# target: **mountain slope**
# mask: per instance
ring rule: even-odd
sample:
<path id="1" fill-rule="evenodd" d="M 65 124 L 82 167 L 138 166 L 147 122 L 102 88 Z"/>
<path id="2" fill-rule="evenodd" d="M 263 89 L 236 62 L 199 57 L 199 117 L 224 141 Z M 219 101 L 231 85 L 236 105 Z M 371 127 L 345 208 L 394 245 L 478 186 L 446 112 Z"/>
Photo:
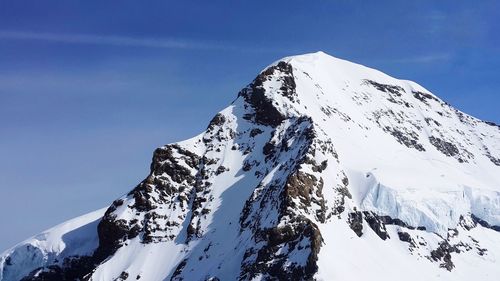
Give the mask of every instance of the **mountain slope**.
<path id="1" fill-rule="evenodd" d="M 262 71 L 252 83 L 240 91 L 236 100 L 212 119 L 206 131 L 192 139 L 158 148 L 154 153 L 149 176 L 129 193 L 113 202 L 96 224 L 95 215 L 77 220 L 79 225 L 70 229 L 63 225 L 47 232 L 51 239 L 37 236 L 3 253 L 0 262 L 0 280 L 72 280 L 79 278 L 90 280 L 249 280 L 271 279 L 292 280 L 359 280 L 366 277 L 388 280 L 410 279 L 419 280 L 463 280 L 473 278 L 497 280 L 500 268 L 500 126 L 477 119 L 457 110 L 414 82 L 399 80 L 372 69 L 320 53 L 283 58 Z M 80 251 L 65 251 L 60 242 L 74 248 L 66 233 L 76 233 L 86 242 Z"/>

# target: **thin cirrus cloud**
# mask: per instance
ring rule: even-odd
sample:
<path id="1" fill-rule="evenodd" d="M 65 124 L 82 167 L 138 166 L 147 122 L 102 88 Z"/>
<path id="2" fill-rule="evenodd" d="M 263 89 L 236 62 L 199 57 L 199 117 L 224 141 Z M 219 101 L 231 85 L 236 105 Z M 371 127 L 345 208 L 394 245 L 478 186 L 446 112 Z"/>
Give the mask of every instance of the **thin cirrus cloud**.
<path id="1" fill-rule="evenodd" d="M 114 46 L 139 47 L 155 48 L 178 49 L 218 50 L 227 51 L 232 51 L 275 52 L 280 50 L 268 48 L 255 48 L 246 46 L 242 46 L 225 42 L 221 42 L 194 40 L 188 40 L 172 38 L 157 38 L 135 37 L 111 35 L 79 34 L 55 33 L 4 30 L 0 32 L 0 40 L 29 40 L 54 42 L 76 44 L 88 44 Z"/>
<path id="2" fill-rule="evenodd" d="M 450 53 L 436 53 L 432 54 L 427 54 L 416 56 L 412 56 L 405 58 L 396 58 L 376 59 L 371 62 L 377 63 L 400 64 L 429 64 L 449 61 L 453 59 L 453 55 Z"/>
<path id="3" fill-rule="evenodd" d="M 435 54 L 426 55 L 411 57 L 403 59 L 397 59 L 392 61 L 392 62 L 399 63 L 431 63 L 450 60 L 452 58 L 451 54 L 447 53 L 439 53 Z"/>
<path id="4" fill-rule="evenodd" d="M 0 30 L 0 40 L 25 40 L 55 42 L 71 44 L 85 44 L 109 46 L 136 47 L 174 49 L 197 50 L 231 51 L 242 52 L 269 53 L 289 53 L 292 51 L 283 49 L 260 47 L 253 47 L 248 44 L 238 45 L 231 42 L 222 42 L 195 40 L 189 40 L 174 38 L 158 38 L 136 37 L 111 35 L 79 34 L 57 33 L 24 31 Z M 452 55 L 448 53 L 437 53 L 435 54 L 428 54 L 404 58 L 385 58 L 372 60 L 372 62 L 396 64 L 430 64 L 452 60 Z M 297 50 L 292 53 L 300 53 Z"/>

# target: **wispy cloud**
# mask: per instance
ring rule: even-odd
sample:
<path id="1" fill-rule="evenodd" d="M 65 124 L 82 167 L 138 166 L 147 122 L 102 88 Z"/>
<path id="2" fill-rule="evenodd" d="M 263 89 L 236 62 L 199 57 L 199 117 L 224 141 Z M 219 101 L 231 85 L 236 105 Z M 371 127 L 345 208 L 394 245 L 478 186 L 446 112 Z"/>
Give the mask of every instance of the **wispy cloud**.
<path id="1" fill-rule="evenodd" d="M 412 57 L 393 60 L 393 62 L 402 63 L 431 63 L 445 61 L 446 61 L 452 58 L 451 54 L 445 53 L 442 53 L 438 54 L 432 54 Z"/>
<path id="2" fill-rule="evenodd" d="M 0 40 L 31 40 L 55 42 L 75 44 L 87 44 L 113 46 L 132 47 L 162 48 L 171 49 L 215 50 L 236 51 L 269 52 L 275 52 L 280 50 L 268 48 L 254 47 L 243 45 L 239 45 L 228 42 L 192 40 L 188 40 L 176 38 L 158 38 L 136 37 L 109 35 L 81 34 L 53 33 L 36 32 L 24 31 L 0 30 Z"/>
<path id="3" fill-rule="evenodd" d="M 428 64 L 440 62 L 448 61 L 452 58 L 452 54 L 448 53 L 437 53 L 435 54 L 430 54 L 418 56 L 414 56 L 405 58 L 395 58 L 381 59 L 375 61 L 377 62 L 383 63 L 400 64 Z"/>

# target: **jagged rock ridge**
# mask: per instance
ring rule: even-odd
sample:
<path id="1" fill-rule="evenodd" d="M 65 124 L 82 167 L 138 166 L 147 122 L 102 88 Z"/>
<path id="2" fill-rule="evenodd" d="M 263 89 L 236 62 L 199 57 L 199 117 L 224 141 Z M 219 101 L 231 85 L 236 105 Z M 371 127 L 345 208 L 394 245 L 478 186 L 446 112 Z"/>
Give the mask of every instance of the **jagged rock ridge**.
<path id="1" fill-rule="evenodd" d="M 282 59 L 263 70 L 252 83 L 240 91 L 236 100 L 227 108 L 215 115 L 205 132 L 189 140 L 164 146 L 155 150 L 149 175 L 128 194 L 114 201 L 109 208 L 69 222 L 24 242 L 4 253 L 0 261 L 0 280 L 297 280 L 354 280 L 383 274 L 385 280 L 397 280 L 404 274 L 416 280 L 468 279 L 495 280 L 500 272 L 497 261 L 500 254 L 500 127 L 490 122 L 484 122 L 458 111 L 416 83 L 395 79 L 375 70 L 334 58 L 321 52 Z M 374 262 L 379 255 L 386 259 Z"/>

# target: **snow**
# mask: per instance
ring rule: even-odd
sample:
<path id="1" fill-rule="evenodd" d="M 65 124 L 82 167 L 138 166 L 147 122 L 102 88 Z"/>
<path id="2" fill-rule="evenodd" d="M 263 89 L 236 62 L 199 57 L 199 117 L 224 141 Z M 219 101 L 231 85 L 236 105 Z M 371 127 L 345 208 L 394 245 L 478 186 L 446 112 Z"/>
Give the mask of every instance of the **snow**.
<path id="1" fill-rule="evenodd" d="M 489 249 L 488 255 L 482 257 L 469 252 L 458 254 L 452 254 L 456 267 L 451 273 L 429 262 L 426 257 L 415 257 L 408 250 L 397 238 L 398 227 L 389 227 L 389 235 L 396 239 L 381 240 L 374 232 L 368 232 L 361 237 L 357 237 L 351 229 L 340 221 L 336 221 L 329 224 L 322 225 L 321 231 L 326 238 L 322 249 L 320 253 L 319 264 L 318 280 L 343 280 L 347 281 L 366 280 L 382 280 L 393 281 L 402 280 L 415 281 L 426 280 L 430 281 L 445 280 L 453 281 L 458 280 L 498 280 L 498 256 L 500 252 L 500 238 L 497 232 L 479 227 L 468 233 L 478 239 L 484 247 Z M 425 236 L 425 241 L 434 242 L 436 248 L 439 237 L 434 234 L 417 231 L 404 230 L 406 231 Z"/>
<path id="2" fill-rule="evenodd" d="M 12 248 L 7 250 L 0 255 L 0 280 L 18 280 L 37 268 L 51 264 L 62 262 L 64 258 L 79 255 L 86 255 L 91 254 L 98 245 L 97 228 L 98 223 L 107 208 L 103 208 L 60 224 L 20 243 Z M 10 262 L 5 262 L 8 256 Z"/>
<path id="3" fill-rule="evenodd" d="M 421 132 L 420 140 L 426 149 L 425 153 L 396 144 L 395 139 L 378 128 L 373 128 L 374 124 L 366 118 L 372 112 L 381 108 L 396 108 L 389 101 L 379 96 L 386 93 L 368 91 L 362 81 L 368 79 L 383 84 L 399 86 L 407 90 L 405 99 L 417 105 L 413 108 L 403 108 L 403 112 L 412 117 L 412 121 L 425 124 L 424 117 L 430 117 L 446 125 L 439 129 L 448 131 L 443 134 L 453 136 L 461 145 L 472 141 L 471 152 L 480 146 L 479 141 L 467 139 L 450 129 L 472 130 L 471 135 L 487 135 L 491 134 L 495 137 L 483 139 L 500 141 L 498 129 L 491 127 L 466 128 L 455 118 L 444 118 L 434 113 L 440 110 L 444 112 L 451 110 L 433 100 L 432 109 L 428 112 L 418 107 L 428 107 L 415 99 L 410 93 L 414 90 L 430 93 L 414 82 L 399 80 L 369 68 L 334 58 L 321 52 L 286 59 L 299 71 L 295 72 L 297 82 L 297 92 L 306 93 L 301 99 L 304 108 L 302 113 L 310 115 L 321 127 L 333 141 L 341 162 L 350 173 L 348 179 L 360 182 L 351 188 L 360 189 L 354 194 L 363 195 L 357 202 L 367 209 L 402 219 L 411 225 L 424 222 L 432 231 L 441 232 L 456 227 L 460 215 L 469 212 L 496 225 L 500 211 L 498 205 L 500 186 L 499 167 L 482 157 L 480 152 L 472 153 L 479 156 L 471 163 L 460 163 L 451 157 L 445 156 L 428 143 L 426 132 Z M 337 119 L 324 119 L 318 107 L 326 104 L 334 106 L 338 111 L 346 113 L 359 126 Z M 370 102 L 361 107 L 356 105 L 355 99 L 360 97 L 361 92 L 370 98 Z M 474 196 L 463 197 L 467 186 L 474 187 Z M 367 184 L 366 173 L 371 173 Z M 393 125 L 394 120 L 389 120 L 389 125 Z M 361 127 L 372 128 L 366 131 Z"/>
<path id="4" fill-rule="evenodd" d="M 126 271 L 133 281 L 138 276 L 143 280 L 170 280 L 180 262 L 186 261 L 182 274 L 185 280 L 202 280 L 215 275 L 221 280 L 237 280 L 246 249 L 261 246 L 253 240 L 249 231 L 240 229 L 240 220 L 245 202 L 252 197 L 253 206 L 246 220 L 260 228 L 271 227 L 279 221 L 279 209 L 274 205 L 259 206 L 263 196 L 276 195 L 271 188 L 284 184 L 289 173 L 282 167 L 300 158 L 300 148 L 306 143 L 298 136 L 286 136 L 292 128 L 298 134 L 309 126 L 315 128 L 317 142 L 330 141 L 339 159 L 317 152 L 313 159 L 319 163 L 326 160 L 328 165 L 323 172 L 315 172 L 306 166 L 300 170 L 324 181 L 323 193 L 327 207 L 332 208 L 338 194 L 335 188 L 345 174 L 349 181 L 348 188 L 353 197 L 345 202 L 346 211 L 319 224 L 314 215 L 319 208 L 314 204 L 310 210 L 296 210 L 302 215 L 318 224 L 323 240 L 318 259 L 319 270 L 315 277 L 319 280 L 363 280 L 367 279 L 400 280 L 499 280 L 500 234 L 481 226 L 469 229 L 461 225 L 462 219 L 474 216 L 492 225 L 500 225 L 500 166 L 496 166 L 490 158 L 500 158 L 500 129 L 456 110 L 415 82 L 393 78 L 379 71 L 319 52 L 284 58 L 272 64 L 284 61 L 292 65 L 298 103 L 281 94 L 279 77 L 264 81 L 265 94 L 287 119 L 275 128 L 256 124 L 244 118 L 251 110 L 241 96 L 219 113 L 227 120 L 221 127 L 176 144 L 181 148 L 215 161 L 214 167 L 227 167 L 223 173 L 209 176 L 210 188 L 204 196 L 211 198 L 200 207 L 212 211 L 202 216 L 194 217 L 192 211 L 181 208 L 171 209 L 178 201 L 173 200 L 170 205 L 162 205 L 154 211 L 167 218 L 156 221 L 161 224 L 177 219 L 180 226 L 158 231 L 158 237 L 174 234 L 175 240 L 163 240 L 148 244 L 141 243 L 140 236 L 129 240 L 115 254 L 98 266 L 92 274 L 92 280 L 112 280 Z M 0 260 L 0 280 L 16 280 L 38 267 L 54 264 L 69 256 L 91 254 L 98 244 L 96 225 L 104 213 L 103 209 L 62 224 L 25 241 L 3 253 Z M 390 239 L 382 240 L 363 220 L 363 235 L 359 238 L 347 222 L 347 212 L 366 211 L 400 220 L 410 227 L 386 225 Z M 455 267 L 451 272 L 439 267 L 438 262 L 430 260 L 430 255 L 449 234 L 450 229 L 457 229 L 460 233 L 451 237 L 450 243 L 475 245 L 461 253 L 451 253 Z M 144 215 L 129 207 L 134 205 L 134 198 L 128 195 L 120 198 L 126 202 L 114 211 L 117 219 L 144 221 Z M 289 150 L 277 156 L 281 165 L 271 167 L 262 151 L 266 142 L 287 144 Z M 288 253 L 288 264 L 302 264 L 309 253 L 284 247 L 278 253 Z M 199 236 L 188 240 L 186 230 L 191 216 L 201 229 Z M 398 238 L 399 232 L 409 233 L 417 245 L 413 248 Z M 195 175 L 196 169 L 189 166 L 179 153 L 174 151 L 179 163 Z M 297 119 L 304 116 L 311 118 L 295 128 Z M 262 130 L 260 134 L 250 138 L 249 131 L 255 128 Z M 242 169 L 244 162 L 253 164 L 247 172 Z M 152 192 L 152 200 L 158 201 L 158 193 Z M 440 138 L 442 147 L 431 141 Z M 425 226 L 425 231 L 412 229 Z M 169 179 L 168 174 L 158 175 Z M 479 254 L 484 247 L 486 254 Z"/>

